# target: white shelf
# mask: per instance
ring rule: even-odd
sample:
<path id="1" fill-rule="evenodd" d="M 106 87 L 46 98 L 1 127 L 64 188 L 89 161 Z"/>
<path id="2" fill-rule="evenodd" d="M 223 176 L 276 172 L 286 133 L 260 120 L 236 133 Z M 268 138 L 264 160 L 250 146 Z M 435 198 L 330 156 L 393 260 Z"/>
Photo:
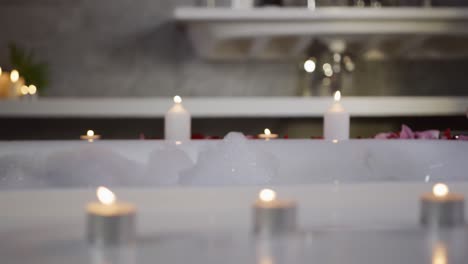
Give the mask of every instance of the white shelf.
<path id="1" fill-rule="evenodd" d="M 30 102 L 26 101 L 0 101 L 0 117 L 35 117 L 39 118 L 60 117 L 80 117 L 87 118 L 110 117 L 137 117 L 159 118 L 163 116 L 172 104 L 172 98 L 40 98 L 39 100 Z M 332 102 L 331 98 L 277 97 L 199 97 L 195 98 L 185 98 L 183 104 L 192 114 L 193 118 L 253 117 L 321 117 Z M 382 117 L 405 116 L 449 116 L 466 115 L 468 108 L 468 97 L 343 97 L 343 104 L 353 117 Z"/>
<path id="2" fill-rule="evenodd" d="M 358 50 L 361 55 L 379 48 L 391 55 L 421 57 L 427 56 L 438 57 L 468 55 L 468 48 L 461 49 L 447 48 L 446 44 L 453 42 L 453 37 L 462 42 L 461 36 L 468 36 L 468 8 L 318 8 L 314 10 L 303 8 L 258 8 L 244 9 L 222 8 L 180 7 L 175 9 L 174 16 L 175 20 L 186 25 L 195 48 L 202 57 L 209 59 L 282 59 L 296 57 L 303 52 L 312 41 L 319 39 L 328 44 L 336 40 L 344 41 L 350 46 L 359 46 Z"/>

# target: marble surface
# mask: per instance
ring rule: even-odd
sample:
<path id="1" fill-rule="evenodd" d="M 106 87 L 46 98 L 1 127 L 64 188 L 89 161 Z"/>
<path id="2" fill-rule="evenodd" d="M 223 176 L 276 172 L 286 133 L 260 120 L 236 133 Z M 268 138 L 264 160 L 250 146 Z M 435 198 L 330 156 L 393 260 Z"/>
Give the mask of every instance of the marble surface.
<path id="1" fill-rule="evenodd" d="M 427 263 L 464 264 L 467 258 L 468 234 L 466 225 L 457 229 L 427 230 L 418 225 L 419 196 L 430 189 L 431 185 L 422 183 L 360 183 L 356 184 L 321 184 L 298 186 L 273 186 L 281 198 L 296 199 L 299 205 L 298 216 L 300 231 L 289 236 L 270 239 L 257 239 L 251 235 L 251 207 L 260 187 L 220 187 L 148 188 L 114 189 L 119 199 L 134 203 L 138 209 L 137 226 L 139 237 L 136 245 L 118 248 L 90 248 L 84 241 L 85 220 L 84 204 L 95 199 L 93 189 L 53 189 L 29 191 L 0 191 L 0 252 L 3 261 L 14 264 L 45 263 L 49 264 L 74 263 L 108 264 L 157 263 L 228 263 L 283 264 L 298 263 L 369 264 L 380 263 L 384 264 Z M 451 185 L 453 191 L 468 196 L 468 184 L 464 182 Z"/>
<path id="2" fill-rule="evenodd" d="M 0 142 L 0 189 L 63 187 L 82 187 L 103 185 L 120 186 L 214 185 L 218 186 L 231 185 L 296 184 L 362 182 L 416 182 L 461 181 L 468 180 L 467 171 L 468 142 L 457 141 L 365 140 L 353 140 L 334 143 L 321 140 L 278 140 L 266 141 L 245 139 L 239 134 L 233 133 L 223 140 L 185 142 L 179 145 L 171 142 L 151 140 L 147 141 L 96 141 L 91 143 L 84 141 L 46 141 Z"/>

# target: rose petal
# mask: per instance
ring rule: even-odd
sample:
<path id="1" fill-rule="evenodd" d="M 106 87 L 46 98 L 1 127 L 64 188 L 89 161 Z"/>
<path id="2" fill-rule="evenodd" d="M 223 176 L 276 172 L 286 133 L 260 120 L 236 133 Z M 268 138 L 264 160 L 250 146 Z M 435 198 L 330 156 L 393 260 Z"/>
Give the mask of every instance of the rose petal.
<path id="1" fill-rule="evenodd" d="M 411 139 L 415 138 L 414 132 L 409 127 L 404 124 L 403 123 L 400 134 L 400 139 Z"/>

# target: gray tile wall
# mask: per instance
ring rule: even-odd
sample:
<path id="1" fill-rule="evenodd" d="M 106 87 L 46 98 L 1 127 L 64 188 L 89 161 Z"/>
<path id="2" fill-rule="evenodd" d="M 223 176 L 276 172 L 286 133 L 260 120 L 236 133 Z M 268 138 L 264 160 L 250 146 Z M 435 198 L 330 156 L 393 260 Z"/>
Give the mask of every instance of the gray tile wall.
<path id="1" fill-rule="evenodd" d="M 300 94 L 304 78 L 296 64 L 255 62 L 245 63 L 208 63 L 197 58 L 184 34 L 171 19 L 173 7 L 180 5 L 194 5 L 192 0 L 0 0 L 0 65 L 8 69 L 7 45 L 10 40 L 28 48 L 34 49 L 39 58 L 50 64 L 51 82 L 45 94 L 51 96 L 103 97 L 108 96 L 171 96 L 175 94 L 186 96 L 283 96 Z M 424 94 L 467 95 L 465 70 L 468 65 L 466 61 L 453 62 L 396 62 L 360 63 L 348 89 L 348 94 L 365 95 L 393 95 L 398 94 L 419 95 Z"/>

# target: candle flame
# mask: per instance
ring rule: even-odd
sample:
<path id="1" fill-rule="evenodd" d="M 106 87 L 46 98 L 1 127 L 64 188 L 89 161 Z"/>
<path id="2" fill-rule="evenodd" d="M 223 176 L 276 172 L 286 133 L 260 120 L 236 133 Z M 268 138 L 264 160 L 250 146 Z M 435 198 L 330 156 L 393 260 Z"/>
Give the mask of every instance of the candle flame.
<path id="1" fill-rule="evenodd" d="M 20 88 L 21 95 L 22 94 L 23 95 L 27 95 L 29 92 L 28 87 L 24 85 Z"/>
<path id="2" fill-rule="evenodd" d="M 259 199 L 264 202 L 270 202 L 276 199 L 276 192 L 274 190 L 268 189 L 264 189 L 260 191 L 259 195 Z"/>
<path id="3" fill-rule="evenodd" d="M 176 95 L 175 97 L 174 95 L 173 101 L 174 99 L 174 103 L 180 104 L 182 102 L 182 98 L 180 96 Z"/>
<path id="4" fill-rule="evenodd" d="M 271 131 L 267 128 L 264 129 L 264 134 L 267 135 L 271 135 Z"/>
<path id="5" fill-rule="evenodd" d="M 442 197 L 446 196 L 449 192 L 449 189 L 447 185 L 442 183 L 438 183 L 433 186 L 433 194 L 438 197 Z"/>
<path id="6" fill-rule="evenodd" d="M 341 99 L 341 93 L 340 91 L 336 91 L 334 94 L 334 100 L 335 102 L 339 102 Z"/>
<path id="7" fill-rule="evenodd" d="M 101 186 L 97 188 L 96 194 L 98 199 L 102 204 L 109 205 L 113 204 L 116 200 L 116 197 L 114 193 L 106 187 Z"/>
<path id="8" fill-rule="evenodd" d="M 37 90 L 37 87 L 34 85 L 29 85 L 28 90 L 29 94 L 33 95 L 36 94 Z"/>
<path id="9" fill-rule="evenodd" d="M 10 74 L 10 78 L 11 82 L 17 82 L 19 79 L 19 72 L 16 70 L 12 70 Z"/>
<path id="10" fill-rule="evenodd" d="M 87 132 L 87 136 L 91 137 L 95 135 L 94 131 L 92 130 L 88 130 Z"/>

